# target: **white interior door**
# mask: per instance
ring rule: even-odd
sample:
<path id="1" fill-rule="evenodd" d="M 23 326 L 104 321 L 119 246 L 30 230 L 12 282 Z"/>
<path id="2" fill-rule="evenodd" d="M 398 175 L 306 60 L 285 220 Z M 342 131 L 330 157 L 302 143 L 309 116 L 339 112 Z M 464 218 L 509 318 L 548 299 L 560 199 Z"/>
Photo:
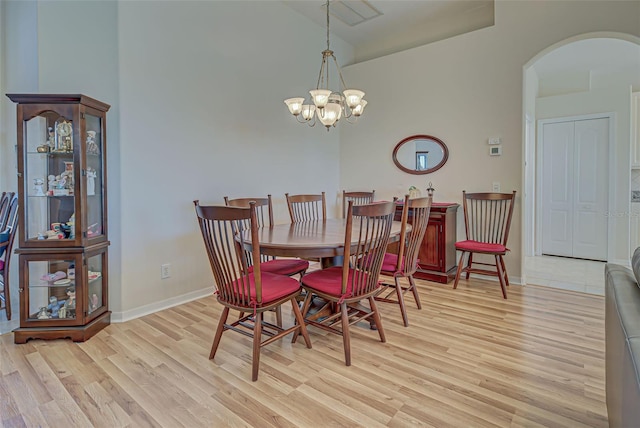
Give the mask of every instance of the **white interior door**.
<path id="1" fill-rule="evenodd" d="M 607 260 L 607 212 L 609 118 L 592 119 L 544 124 L 541 149 L 542 155 L 542 236 L 542 253 L 546 254 L 598 260 Z"/>
<path id="2" fill-rule="evenodd" d="M 608 155 L 609 120 L 605 118 L 575 121 L 574 198 L 574 222 L 573 257 L 607 261 L 607 223 Z"/>
<path id="3" fill-rule="evenodd" d="M 540 193 L 542 210 L 542 253 L 547 254 L 565 256 L 573 256 L 573 163 L 574 141 L 574 122 L 561 122 L 559 123 L 550 123 L 543 125 L 542 151 L 542 188 Z"/>

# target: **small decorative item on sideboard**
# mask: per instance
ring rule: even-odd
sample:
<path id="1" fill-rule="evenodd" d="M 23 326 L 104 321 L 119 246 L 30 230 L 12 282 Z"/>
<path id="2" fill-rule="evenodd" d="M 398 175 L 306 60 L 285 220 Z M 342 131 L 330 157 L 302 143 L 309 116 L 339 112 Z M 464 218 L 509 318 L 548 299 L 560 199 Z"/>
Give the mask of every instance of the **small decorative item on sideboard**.
<path id="1" fill-rule="evenodd" d="M 429 187 L 426 189 L 427 191 L 428 196 L 433 196 L 433 194 L 435 190 L 432 185 L 432 182 L 429 182 L 428 185 Z"/>
<path id="2" fill-rule="evenodd" d="M 411 186 L 409 189 L 409 195 L 410 199 L 420 198 L 421 196 L 421 191 L 415 186 Z"/>

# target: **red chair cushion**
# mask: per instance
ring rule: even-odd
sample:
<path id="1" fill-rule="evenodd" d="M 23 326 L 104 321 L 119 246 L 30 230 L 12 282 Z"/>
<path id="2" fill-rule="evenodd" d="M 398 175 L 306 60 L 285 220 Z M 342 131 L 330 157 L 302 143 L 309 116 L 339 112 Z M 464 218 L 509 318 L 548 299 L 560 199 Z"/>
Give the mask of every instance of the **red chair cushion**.
<path id="1" fill-rule="evenodd" d="M 505 246 L 500 244 L 486 243 L 470 240 L 466 240 L 464 241 L 460 241 L 455 244 L 456 251 L 457 250 L 475 252 L 489 253 L 494 254 L 505 254 L 508 250 Z"/>
<path id="2" fill-rule="evenodd" d="M 262 281 L 262 305 L 265 305 L 295 292 L 300 289 L 300 282 L 288 276 L 272 274 L 264 271 L 261 275 Z M 250 288 L 250 296 L 254 301 L 256 297 L 255 282 L 255 278 L 253 274 L 249 274 Z"/>
<path id="3" fill-rule="evenodd" d="M 343 268 L 340 266 L 335 266 L 320 270 L 315 271 L 304 276 L 301 281 L 303 286 L 307 286 L 312 289 L 330 295 L 338 297 L 342 297 L 342 274 Z M 352 296 L 352 278 L 355 271 L 353 269 L 349 269 L 347 285 L 345 296 Z"/>
<path id="4" fill-rule="evenodd" d="M 396 271 L 398 256 L 397 254 L 389 253 L 385 253 L 382 266 L 381 273 L 394 274 Z M 403 272 L 405 267 L 403 262 L 401 266 L 401 271 Z M 419 260 L 417 260 L 415 264 L 419 265 Z M 415 267 L 418 268 L 418 266 Z"/>
<path id="5" fill-rule="evenodd" d="M 275 259 L 261 263 L 261 272 L 264 273 L 266 272 L 281 275 L 290 276 L 305 271 L 309 268 L 309 262 L 305 260 L 295 259 Z M 249 272 L 253 272 L 253 266 L 249 266 Z"/>
<path id="6" fill-rule="evenodd" d="M 389 253 L 385 253 L 382 266 L 381 271 L 386 272 L 395 272 L 398 261 L 398 256 L 397 254 Z M 401 270 L 405 269 L 404 268 L 404 260 L 401 267 Z"/>

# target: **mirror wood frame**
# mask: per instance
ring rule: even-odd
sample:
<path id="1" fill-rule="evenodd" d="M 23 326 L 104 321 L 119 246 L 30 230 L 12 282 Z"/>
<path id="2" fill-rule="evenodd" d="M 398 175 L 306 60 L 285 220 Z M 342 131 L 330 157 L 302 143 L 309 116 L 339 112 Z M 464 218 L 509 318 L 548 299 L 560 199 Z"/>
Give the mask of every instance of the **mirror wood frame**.
<path id="1" fill-rule="evenodd" d="M 442 140 L 436 137 L 428 135 L 421 134 L 419 135 L 414 135 L 403 139 L 394 148 L 392 156 L 393 161 L 399 169 L 407 173 L 415 175 L 422 175 L 434 172 L 442 168 L 448 159 L 449 153 L 447 146 Z M 400 163 L 397 157 L 397 154 L 402 145 L 412 140 L 431 140 L 443 148 L 443 159 L 433 167 L 425 170 L 416 170 L 410 169 Z"/>

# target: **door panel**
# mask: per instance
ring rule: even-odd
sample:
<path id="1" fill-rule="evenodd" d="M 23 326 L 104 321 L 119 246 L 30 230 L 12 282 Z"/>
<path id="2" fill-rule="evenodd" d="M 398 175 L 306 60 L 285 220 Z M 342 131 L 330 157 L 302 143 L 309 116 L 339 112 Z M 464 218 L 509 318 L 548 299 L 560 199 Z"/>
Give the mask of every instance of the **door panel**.
<path id="1" fill-rule="evenodd" d="M 546 254 L 600 260 L 607 260 L 607 220 L 606 213 L 608 202 L 608 174 L 609 118 L 594 119 L 543 124 L 541 149 L 542 153 L 541 207 L 542 211 L 542 253 Z"/>
<path id="2" fill-rule="evenodd" d="M 554 255 L 571 256 L 572 252 L 573 228 L 571 223 L 572 215 L 573 155 L 574 127 L 572 122 L 545 124 L 543 128 L 542 158 L 542 190 L 541 194 L 543 211 L 542 228 L 542 253 Z"/>
<path id="3" fill-rule="evenodd" d="M 574 163 L 576 171 L 575 184 L 576 191 L 575 212 L 573 257 L 607 261 L 607 219 L 606 215 L 608 179 L 608 119 L 602 118 L 600 119 L 575 121 L 575 146 L 576 154 Z"/>

